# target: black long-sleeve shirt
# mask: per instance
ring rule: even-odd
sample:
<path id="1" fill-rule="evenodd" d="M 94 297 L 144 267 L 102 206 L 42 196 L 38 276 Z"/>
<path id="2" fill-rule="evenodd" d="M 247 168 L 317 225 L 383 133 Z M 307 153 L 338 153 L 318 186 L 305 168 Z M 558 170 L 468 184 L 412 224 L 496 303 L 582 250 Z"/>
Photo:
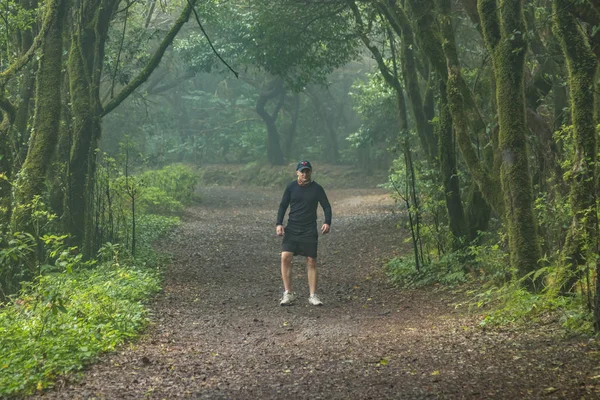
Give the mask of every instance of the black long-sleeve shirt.
<path id="1" fill-rule="evenodd" d="M 330 204 L 322 186 L 313 181 L 308 186 L 300 186 L 297 181 L 289 183 L 285 190 L 279 207 L 276 225 L 283 225 L 283 220 L 288 206 L 291 208 L 288 216 L 288 223 L 285 229 L 285 234 L 294 236 L 295 240 L 314 240 L 318 237 L 317 230 L 317 207 L 319 203 L 323 209 L 325 217 L 325 223 L 331 225 L 332 213 Z"/>

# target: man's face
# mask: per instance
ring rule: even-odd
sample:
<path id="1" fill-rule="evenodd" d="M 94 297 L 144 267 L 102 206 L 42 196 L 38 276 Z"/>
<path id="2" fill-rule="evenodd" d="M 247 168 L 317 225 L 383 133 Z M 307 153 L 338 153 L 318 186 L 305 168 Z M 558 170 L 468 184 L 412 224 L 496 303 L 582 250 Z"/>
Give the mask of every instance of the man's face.
<path id="1" fill-rule="evenodd" d="M 311 169 L 305 168 L 301 170 L 298 170 L 297 173 L 298 179 L 302 182 L 306 182 L 310 181 L 311 177 Z"/>

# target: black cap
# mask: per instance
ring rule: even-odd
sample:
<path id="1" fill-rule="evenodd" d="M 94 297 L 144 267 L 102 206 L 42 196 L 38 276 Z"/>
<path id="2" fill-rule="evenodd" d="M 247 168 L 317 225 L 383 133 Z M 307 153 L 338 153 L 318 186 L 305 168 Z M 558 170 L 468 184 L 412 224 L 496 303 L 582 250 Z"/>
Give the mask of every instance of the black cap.
<path id="1" fill-rule="evenodd" d="M 296 170 L 299 171 L 303 170 L 304 169 L 308 169 L 312 170 L 312 167 L 309 161 L 303 160 L 298 163 Z"/>

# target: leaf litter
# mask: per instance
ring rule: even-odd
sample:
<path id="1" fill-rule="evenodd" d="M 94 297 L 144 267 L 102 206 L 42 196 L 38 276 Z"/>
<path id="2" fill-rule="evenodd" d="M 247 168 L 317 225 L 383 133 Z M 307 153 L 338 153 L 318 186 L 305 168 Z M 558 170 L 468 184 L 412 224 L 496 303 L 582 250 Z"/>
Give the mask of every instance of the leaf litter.
<path id="1" fill-rule="evenodd" d="M 279 272 L 280 239 L 274 235 L 274 221 L 281 193 L 273 189 L 222 187 L 215 186 L 202 189 L 203 202 L 187 210 L 181 227 L 157 245 L 173 259 L 166 274 L 163 292 L 152 302 L 153 320 L 146 333 L 134 345 L 106 354 L 82 373 L 59 378 L 55 388 L 31 396 L 47 399 L 134 399 L 138 398 L 243 399 L 469 399 L 498 398 L 591 399 L 600 397 L 598 382 L 599 347 L 596 339 L 563 336 L 550 326 L 533 326 L 526 329 L 478 329 L 479 317 L 452 305 L 463 301 L 460 291 L 433 287 L 416 290 L 400 290 L 390 286 L 381 268 L 383 260 L 396 254 L 403 240 L 392 202 L 381 189 L 337 189 L 328 191 L 334 214 L 331 234 L 319 238 L 319 292 L 326 306 L 317 308 L 309 307 L 305 265 L 301 257 L 294 257 L 294 290 L 300 295 L 294 306 L 280 307 L 278 303 L 282 288 Z"/>

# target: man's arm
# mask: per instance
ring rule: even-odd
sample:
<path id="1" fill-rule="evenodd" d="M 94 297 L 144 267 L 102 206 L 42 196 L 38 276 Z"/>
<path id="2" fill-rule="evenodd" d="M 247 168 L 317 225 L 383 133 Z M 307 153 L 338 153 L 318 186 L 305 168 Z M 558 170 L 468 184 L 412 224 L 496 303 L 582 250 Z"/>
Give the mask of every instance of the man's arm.
<path id="1" fill-rule="evenodd" d="M 332 209 L 325 192 L 323 188 L 321 188 L 319 199 L 320 204 L 323 209 L 325 217 L 325 222 L 321 229 L 322 234 L 326 234 L 330 231 L 330 227 L 332 218 Z"/>
<path id="2" fill-rule="evenodd" d="M 291 194 L 288 186 L 285 190 L 283 194 L 282 199 L 280 203 L 277 216 L 276 225 L 283 225 L 283 220 L 287 209 L 290 203 L 291 199 Z"/>

